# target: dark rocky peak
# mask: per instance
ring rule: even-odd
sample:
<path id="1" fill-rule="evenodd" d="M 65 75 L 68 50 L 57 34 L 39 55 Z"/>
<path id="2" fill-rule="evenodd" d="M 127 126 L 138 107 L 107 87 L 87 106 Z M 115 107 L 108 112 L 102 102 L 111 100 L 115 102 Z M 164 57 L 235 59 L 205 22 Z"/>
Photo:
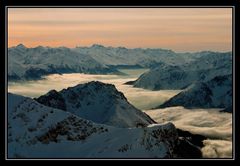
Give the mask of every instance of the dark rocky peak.
<path id="1" fill-rule="evenodd" d="M 144 113 L 137 109 L 132 105 L 128 102 L 123 93 L 119 92 L 114 85 L 109 84 L 105 84 L 101 82 L 97 81 L 91 81 L 91 82 L 64 89 L 58 92 L 53 90 L 45 95 L 41 96 L 36 100 L 40 103 L 47 106 L 64 110 L 73 113 L 78 116 L 92 121 L 97 123 L 106 124 L 111 126 L 124 127 L 122 128 L 129 127 L 146 126 L 150 124 L 154 123 L 154 121 Z"/>
<path id="2" fill-rule="evenodd" d="M 66 110 L 66 106 L 65 101 L 61 94 L 62 93 L 60 93 L 55 90 L 53 90 L 49 91 L 46 95 L 40 96 L 39 98 L 35 98 L 33 99 L 40 103 L 45 105 L 51 107 L 63 110 Z"/>
<path id="3" fill-rule="evenodd" d="M 45 95 L 48 96 L 52 96 L 60 94 L 55 90 L 51 90 Z"/>
<path id="4" fill-rule="evenodd" d="M 118 91 L 115 87 L 115 86 L 111 84 L 107 84 L 97 81 L 91 81 L 91 82 L 83 84 L 79 84 L 73 87 L 70 87 L 66 89 L 64 89 L 58 92 L 56 90 L 52 90 L 47 93 L 48 94 L 43 95 L 36 99 L 35 100 L 42 104 L 56 108 L 64 110 L 66 110 L 66 106 L 64 97 L 62 96 L 64 95 L 68 96 L 68 100 L 69 100 L 73 102 L 78 102 L 78 100 L 82 100 L 84 98 L 86 99 L 98 96 L 103 95 L 114 101 L 115 100 L 119 99 L 128 101 L 127 100 L 123 93 Z"/>
<path id="5" fill-rule="evenodd" d="M 78 84 L 77 86 L 71 87 L 68 88 L 63 90 L 62 92 L 66 92 L 70 91 L 74 92 L 78 94 L 81 94 L 87 91 L 88 91 L 88 94 L 96 93 L 100 94 L 101 93 L 105 93 L 111 95 L 120 96 L 122 98 L 126 99 L 124 95 L 116 89 L 114 85 L 110 84 L 106 84 L 99 81 L 93 81 L 83 84 Z"/>

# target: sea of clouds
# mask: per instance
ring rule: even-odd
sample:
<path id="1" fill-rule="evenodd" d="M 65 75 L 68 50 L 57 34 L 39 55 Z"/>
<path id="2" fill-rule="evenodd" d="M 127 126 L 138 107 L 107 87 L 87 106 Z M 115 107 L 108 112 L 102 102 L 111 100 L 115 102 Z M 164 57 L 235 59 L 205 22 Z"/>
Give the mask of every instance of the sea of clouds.
<path id="1" fill-rule="evenodd" d="M 124 83 L 128 81 L 132 81 L 138 78 L 139 75 L 145 71 L 143 70 L 125 70 L 126 75 L 100 75 L 78 74 L 63 74 L 61 75 L 55 74 L 44 77 L 44 79 L 35 81 L 19 82 L 20 83 L 12 82 L 8 82 L 8 92 L 14 93 L 30 97 L 37 97 L 46 93 L 52 89 L 58 90 L 84 83 L 97 80 L 106 83 L 114 84 L 118 90 L 124 93 L 130 103 L 139 109 L 143 110 L 155 120 L 160 123 L 172 122 L 178 128 L 194 133 L 203 135 L 209 138 L 209 139 L 203 141 L 205 146 L 201 149 L 205 158 L 232 158 L 232 113 L 227 113 L 219 112 L 219 109 L 186 109 L 182 107 L 171 107 L 163 109 L 159 109 L 151 110 L 151 108 L 158 106 L 173 96 L 182 91 L 180 90 L 168 90 L 152 91 L 139 88 L 135 88 L 131 85 L 125 85 Z"/>
<path id="2" fill-rule="evenodd" d="M 146 70 L 123 70 L 129 75 L 101 75 L 79 74 L 61 74 L 63 75 L 55 74 L 44 77 L 44 79 L 35 81 L 19 82 L 8 82 L 8 92 L 30 97 L 38 97 L 41 95 L 45 94 L 49 91 L 53 89 L 57 90 L 61 90 L 68 87 L 76 86 L 77 84 L 81 84 L 86 83 L 90 81 L 95 81 L 97 80 L 105 83 L 114 84 L 119 91 L 123 92 L 126 97 L 127 97 L 128 101 L 136 107 L 140 109 L 148 109 L 153 108 L 161 104 L 173 96 L 180 92 L 180 90 L 171 90 L 153 91 L 147 90 L 140 88 L 135 88 L 131 85 L 125 85 L 126 82 L 136 80 L 141 73 Z"/>

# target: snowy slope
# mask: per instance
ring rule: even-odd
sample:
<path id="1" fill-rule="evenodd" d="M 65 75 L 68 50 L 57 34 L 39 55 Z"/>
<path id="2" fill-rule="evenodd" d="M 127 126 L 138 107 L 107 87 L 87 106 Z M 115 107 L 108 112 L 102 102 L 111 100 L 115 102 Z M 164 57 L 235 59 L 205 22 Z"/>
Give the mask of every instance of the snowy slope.
<path id="1" fill-rule="evenodd" d="M 141 128 L 118 128 L 101 124 L 97 124 L 79 117 L 69 112 L 44 106 L 32 99 L 8 93 L 8 158 L 92 158 L 119 158 L 169 158 L 173 156 L 173 149 L 175 148 L 178 138 L 176 129 L 172 123 L 163 124 L 163 125 L 156 124 Z"/>
<path id="2" fill-rule="evenodd" d="M 8 75 L 9 79 L 17 80 L 20 79 L 39 79 L 43 75 L 55 73 L 79 73 L 77 72 L 86 73 L 110 73 L 115 71 L 110 69 L 106 66 L 101 64 L 94 59 L 88 55 L 76 52 L 68 48 L 64 47 L 53 48 L 40 46 L 33 48 L 28 48 L 21 44 L 19 46 L 8 48 Z"/>
<path id="3" fill-rule="evenodd" d="M 152 90 L 167 89 L 181 89 L 189 85 L 189 83 L 194 81 L 195 78 L 193 74 L 185 71 L 178 66 L 166 65 L 161 65 L 161 66 L 151 70 L 141 75 L 134 83 L 134 87 L 136 87 L 148 89 Z"/>
<path id="4" fill-rule="evenodd" d="M 227 52 L 228 53 L 206 52 L 200 52 L 192 55 L 194 58 L 194 60 L 184 63 L 181 65 L 176 65 L 162 64 L 141 75 L 137 80 L 133 82 L 133 86 L 152 90 L 169 89 L 183 89 L 195 82 L 202 81 L 208 81 L 212 79 L 217 76 L 226 75 L 232 73 L 232 58 L 231 53 Z"/>
<path id="5" fill-rule="evenodd" d="M 175 106 L 183 106 L 187 108 L 193 108 L 191 107 L 200 108 L 227 108 L 232 106 L 232 75 L 227 75 L 223 76 L 218 76 L 211 80 L 207 82 L 199 82 L 194 84 L 190 86 L 186 89 L 170 99 L 160 106 L 160 108 Z M 225 111 L 229 111 L 229 109 Z"/>
<path id="6" fill-rule="evenodd" d="M 144 113 L 136 108 L 128 102 L 124 95 L 116 89 L 114 85 L 110 84 L 105 84 L 97 81 L 93 81 L 85 84 L 80 84 L 74 87 L 67 88 L 62 90 L 58 92 L 53 90 L 46 94 L 36 99 L 38 102 L 48 106 L 65 110 L 83 118 L 90 120 L 94 122 L 99 123 L 120 127 L 127 127 L 146 126 L 155 122 L 149 117 Z"/>

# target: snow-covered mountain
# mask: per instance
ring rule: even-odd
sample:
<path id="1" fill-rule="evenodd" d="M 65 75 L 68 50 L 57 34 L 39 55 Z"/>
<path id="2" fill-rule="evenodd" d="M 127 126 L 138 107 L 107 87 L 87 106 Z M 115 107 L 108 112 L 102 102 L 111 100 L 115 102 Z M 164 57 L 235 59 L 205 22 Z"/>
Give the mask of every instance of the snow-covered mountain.
<path id="1" fill-rule="evenodd" d="M 232 75 L 225 75 L 223 76 L 218 76 L 209 81 L 205 82 L 198 82 L 193 84 L 184 90 L 161 105 L 160 105 L 159 109 L 160 108 L 175 106 L 183 106 L 187 108 L 227 108 L 226 111 L 228 112 L 232 111 Z"/>
<path id="2" fill-rule="evenodd" d="M 82 118 L 90 120 L 94 122 L 99 123 L 120 127 L 129 127 L 146 126 L 150 124 L 155 123 L 149 116 L 136 108 L 128 102 L 123 93 L 117 90 L 114 85 L 110 84 L 105 84 L 97 81 L 93 81 L 85 84 L 80 84 L 76 86 L 64 89 L 58 92 L 53 90 L 42 96 L 36 99 L 39 103 L 52 107 L 64 110 L 72 113 Z"/>
<path id="3" fill-rule="evenodd" d="M 117 67 L 150 67 L 157 66 L 159 62 L 160 63 L 163 62 L 169 64 L 181 64 L 186 62 L 187 61 L 191 61 L 192 56 L 189 54 L 178 54 L 171 50 L 165 49 L 151 49 L 147 48 L 147 49 L 138 48 L 130 49 L 123 47 L 105 47 L 101 45 L 100 45 L 95 44 L 90 47 L 76 47 L 74 50 L 81 53 L 87 54 L 94 58 L 97 61 L 108 66 Z"/>
<path id="4" fill-rule="evenodd" d="M 195 59 L 191 61 L 184 63 L 181 65 L 171 65 L 164 63 L 154 68 L 143 74 L 135 81 L 130 83 L 135 87 L 139 87 L 152 90 L 169 89 L 183 89 L 195 82 L 205 82 L 210 80 L 217 76 L 232 74 L 232 57 L 230 52 L 226 53 L 208 52 L 200 52 L 193 55 Z"/>
<path id="5" fill-rule="evenodd" d="M 90 47 L 81 47 L 71 48 L 61 47 L 55 48 L 38 46 L 34 48 L 28 48 L 21 44 L 17 45 L 19 46 L 8 48 L 8 76 L 9 80 L 39 79 L 42 76 L 55 73 L 81 73 L 100 74 L 113 73 L 121 74 L 118 70 L 118 68 L 149 68 L 154 70 L 147 73 L 150 75 L 152 74 L 165 72 L 158 69 L 154 69 L 152 68 L 159 68 L 163 64 L 174 66 L 184 66 L 182 70 L 195 69 L 197 70 L 223 67 L 228 64 L 231 53 L 206 52 L 208 51 L 193 53 L 175 53 L 174 51 L 165 49 L 144 49 L 140 48 L 130 49 L 123 47 L 104 47 L 104 46 L 95 44 Z M 135 86 L 144 87 L 144 80 Z M 223 61 L 227 60 L 226 63 Z"/>
<path id="6" fill-rule="evenodd" d="M 146 72 L 139 77 L 136 81 L 132 82 L 135 88 L 136 87 L 143 88 L 152 90 L 169 89 L 181 89 L 187 86 L 192 82 L 194 81 L 195 77 L 194 78 L 194 74 L 192 71 L 191 73 L 184 70 L 180 67 L 179 66 L 165 65 L 160 65 L 160 66 Z"/>
<path id="7" fill-rule="evenodd" d="M 90 56 L 82 53 L 77 52 L 65 47 L 52 48 L 39 46 L 34 48 L 28 48 L 21 44 L 19 46 L 8 48 L 8 76 L 9 80 L 37 79 L 41 78 L 41 76 L 49 74 L 58 73 L 113 73 L 117 70 L 113 70 L 106 66 L 98 62 Z"/>
<path id="8" fill-rule="evenodd" d="M 195 57 L 188 53 L 184 53 L 178 54 L 170 50 L 164 49 L 143 49 L 139 48 L 133 49 L 128 49 L 124 47 L 106 47 L 99 45 L 95 44 L 90 47 L 80 47 L 72 48 L 60 47 L 56 48 L 46 47 L 39 46 L 34 48 L 27 48 L 22 44 L 17 45 L 19 46 L 8 48 L 8 76 L 9 80 L 39 79 L 42 76 L 49 74 L 58 73 L 81 73 L 100 74 L 113 73 L 122 74 L 116 69 L 121 68 L 152 68 L 162 63 L 172 64 L 176 64 L 180 65 L 193 60 Z"/>
<path id="9" fill-rule="evenodd" d="M 176 129 L 173 124 L 169 123 L 161 125 L 159 124 L 154 124 L 142 128 L 119 128 L 102 124 L 98 124 L 79 117 L 69 112 L 45 106 L 32 99 L 8 93 L 8 158 L 169 158 L 173 157 L 175 148 L 178 144 L 178 137 Z"/>

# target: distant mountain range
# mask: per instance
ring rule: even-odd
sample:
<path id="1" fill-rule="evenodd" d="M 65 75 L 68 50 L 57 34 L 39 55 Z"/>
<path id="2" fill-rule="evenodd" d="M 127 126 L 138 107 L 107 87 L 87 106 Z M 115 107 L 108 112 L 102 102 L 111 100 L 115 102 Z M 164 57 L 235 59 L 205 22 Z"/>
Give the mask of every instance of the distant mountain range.
<path id="1" fill-rule="evenodd" d="M 198 147 L 202 145 L 202 141 L 206 138 L 176 129 L 172 123 L 162 124 L 157 124 L 149 117 L 146 114 L 135 108 L 127 101 L 123 94 L 117 91 L 113 85 L 105 84 L 98 82 L 91 82 L 86 84 L 81 84 L 74 87 L 65 89 L 61 91 L 52 91 L 34 100 L 30 98 L 8 93 L 8 157 L 11 158 L 180 158 L 201 158 L 201 152 Z"/>
<path id="2" fill-rule="evenodd" d="M 8 49 L 8 79 L 11 81 L 40 79 L 42 76 L 50 74 L 75 73 L 104 74 L 123 74 L 117 70 L 120 68 L 153 68 L 158 67 L 162 64 L 181 66 L 189 63 L 197 59 L 201 60 L 201 56 L 203 55 L 207 57 L 217 54 L 217 55 L 224 54 L 232 54 L 230 53 L 201 52 L 195 53 L 176 53 L 173 51 L 165 49 L 141 49 L 143 48 L 128 49 L 124 47 L 106 47 L 95 44 L 90 47 L 78 47 L 74 48 L 60 47 L 55 48 L 38 46 L 34 48 L 27 48 L 22 44 Z"/>
<path id="3" fill-rule="evenodd" d="M 79 53 L 68 48 L 64 47 L 55 48 L 45 47 L 41 47 L 41 46 L 33 48 L 28 48 L 21 44 L 19 46 L 8 48 L 8 80 L 26 80 L 39 79 L 43 76 L 49 74 L 54 74 L 59 73 L 57 74 L 68 73 L 89 73 L 93 74 L 98 73 L 117 73 L 117 70 L 112 70 L 108 67 L 98 62 L 90 56 L 85 54 Z"/>

